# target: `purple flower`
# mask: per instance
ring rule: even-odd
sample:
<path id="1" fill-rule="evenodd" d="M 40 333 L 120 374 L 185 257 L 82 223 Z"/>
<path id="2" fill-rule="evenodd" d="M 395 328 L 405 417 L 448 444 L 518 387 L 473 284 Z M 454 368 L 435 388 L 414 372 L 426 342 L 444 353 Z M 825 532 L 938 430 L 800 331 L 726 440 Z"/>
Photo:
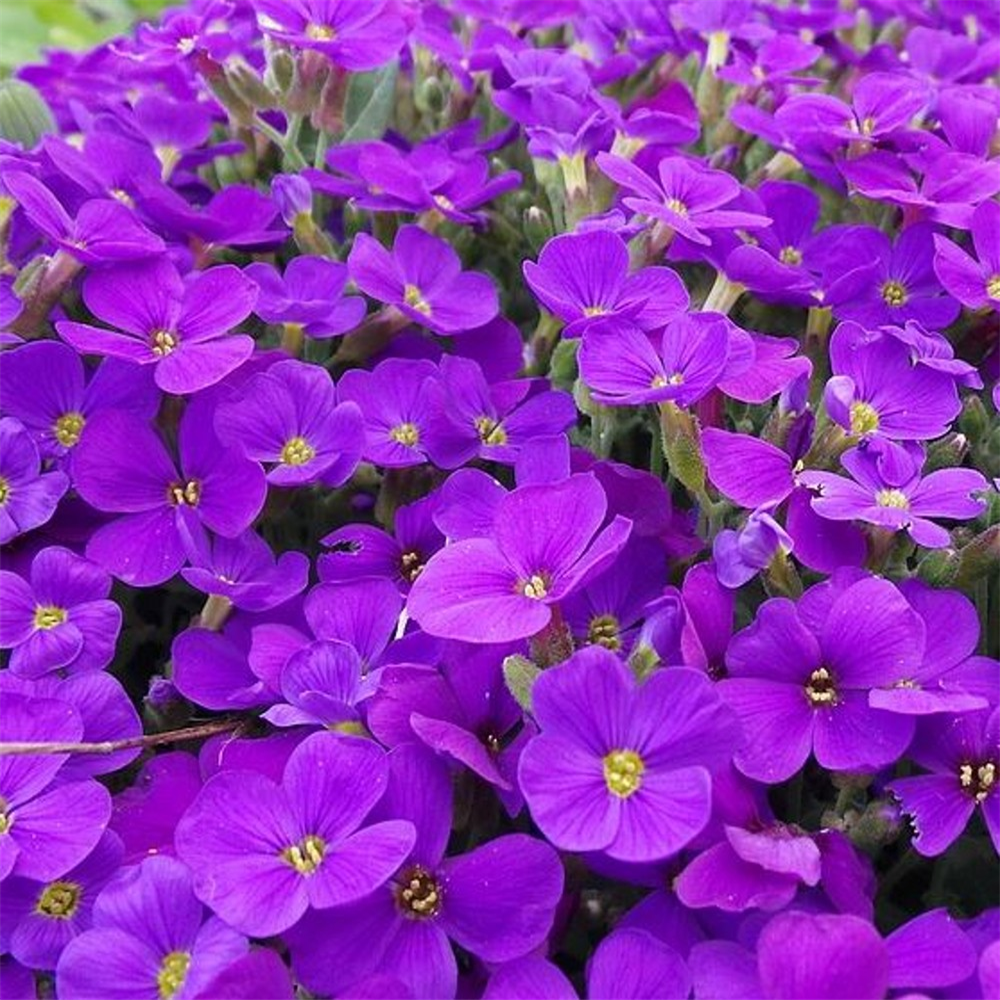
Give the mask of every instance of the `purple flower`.
<path id="1" fill-rule="evenodd" d="M 934 270 L 944 289 L 970 309 L 992 308 L 995 312 L 1000 310 L 1000 225 L 1000 205 L 995 201 L 985 201 L 976 210 L 971 219 L 972 240 L 976 253 L 975 259 L 953 242 L 940 235 L 934 235 L 935 254 L 933 261 Z"/>
<path id="2" fill-rule="evenodd" d="M 925 635 L 924 622 L 890 582 L 873 578 L 860 580 L 824 602 L 821 588 L 810 589 L 798 605 L 783 597 L 763 603 L 753 624 L 732 638 L 726 657 L 730 677 L 720 685 L 725 702 L 739 715 L 747 741 L 734 757 L 737 767 L 751 779 L 772 783 L 788 779 L 802 767 L 812 750 L 821 766 L 833 770 L 873 770 L 895 761 L 908 746 L 913 730 L 913 719 L 869 707 L 868 692 L 911 676 L 922 664 Z"/>
<path id="3" fill-rule="evenodd" d="M 570 660 L 541 674 L 532 690 L 533 713 L 542 732 L 523 751 L 519 768 L 520 785 L 533 817 L 552 844 L 569 851 L 603 851 L 618 860 L 648 862 L 675 854 L 705 827 L 711 812 L 711 774 L 727 764 L 738 741 L 738 723 L 705 676 L 696 671 L 673 667 L 657 670 L 641 685 L 615 655 L 599 647 L 590 647 L 575 654 Z"/>
<path id="4" fill-rule="evenodd" d="M 46 883 L 22 878 L 11 878 L 5 882 L 0 906 L 3 928 L 3 949 L 30 968 L 48 970 L 55 968 L 61 953 L 68 943 L 91 926 L 94 904 L 98 894 L 120 868 L 124 851 L 121 840 L 112 831 L 106 831 L 88 856 L 60 878 Z"/>
<path id="5" fill-rule="evenodd" d="M 7 171 L 4 177 L 5 186 L 40 232 L 52 240 L 67 254 L 83 265 L 92 266 L 111 262 L 130 261 L 162 253 L 165 248 L 163 241 L 143 227 L 131 210 L 113 199 L 94 199 L 83 203 L 74 220 L 42 183 L 23 171 Z"/>
<path id="6" fill-rule="evenodd" d="M 100 567 L 64 548 L 50 547 L 39 552 L 31 563 L 30 582 L 11 572 L 0 571 L 0 648 L 12 649 L 9 665 L 11 670 L 23 677 L 34 678 L 58 669 L 76 672 L 103 668 L 112 660 L 122 620 L 121 608 L 109 599 L 111 579 Z"/>
<path id="7" fill-rule="evenodd" d="M 94 904 L 92 928 L 71 940 L 62 953 L 55 973 L 59 996 L 72 1000 L 191 1000 L 225 966 L 248 951 L 248 941 L 216 916 L 208 916 L 192 890 L 191 874 L 181 863 L 169 857 L 151 857 L 130 868 L 105 887 Z"/>
<path id="8" fill-rule="evenodd" d="M 0 371 L 0 407 L 5 414 L 19 419 L 36 439 L 44 458 L 61 458 L 77 445 L 89 419 L 102 409 L 112 408 L 132 413 L 136 419 L 149 420 L 155 415 L 160 398 L 150 372 L 112 358 L 105 360 L 88 379 L 82 358 L 68 345 L 52 341 L 37 341 L 5 353 Z"/>
<path id="9" fill-rule="evenodd" d="M 821 516 L 835 520 L 862 520 L 893 531 L 905 530 L 916 543 L 931 548 L 943 548 L 952 542 L 948 531 L 930 519 L 942 517 L 966 521 L 979 515 L 986 506 L 985 500 L 973 499 L 972 493 L 987 490 L 988 482 L 977 470 L 950 468 L 939 470 L 921 478 L 920 470 L 924 460 L 923 448 L 912 442 L 907 449 L 899 446 L 854 448 L 841 455 L 841 463 L 853 479 L 822 471 L 805 471 L 799 477 L 802 484 L 815 492 L 811 507 Z"/>
<path id="10" fill-rule="evenodd" d="M 360 5 L 349 0 L 254 0 L 253 6 L 257 14 L 258 26 L 269 36 L 290 45 L 322 52 L 336 65 L 354 71 L 374 69 L 395 58 L 406 39 L 407 27 L 396 0 L 378 0 Z"/>
<path id="11" fill-rule="evenodd" d="M 296 976 L 311 992 L 340 995 L 378 970 L 405 985 L 416 1000 L 455 997 L 457 984 L 457 965 L 450 941 L 490 964 L 524 956 L 545 942 L 563 889 L 563 868 L 556 853 L 546 842 L 521 834 L 504 835 L 457 857 L 444 857 L 453 813 L 451 781 L 446 770 L 421 748 L 408 743 L 391 752 L 389 788 L 375 815 L 409 819 L 417 833 L 416 842 L 391 879 L 374 893 L 352 904 L 310 914 L 287 934 Z"/>
<path id="12" fill-rule="evenodd" d="M 233 395 L 219 404 L 215 411 L 214 426 L 220 440 L 245 458 L 268 465 L 267 480 L 275 486 L 297 486 L 320 481 L 329 486 L 340 486 L 353 474 L 361 457 L 363 425 L 361 410 L 352 402 L 338 403 L 334 383 L 324 368 L 289 359 L 272 365 L 265 371 L 253 376 Z"/>
<path id="13" fill-rule="evenodd" d="M 942 853 L 960 836 L 975 811 L 980 810 L 995 848 L 1000 852 L 1000 774 L 1000 709 L 986 709 L 957 715 L 937 715 L 920 721 L 909 755 L 918 764 L 930 773 L 914 777 L 897 778 L 886 787 L 899 799 L 904 811 L 912 817 L 915 834 L 913 846 L 921 855 L 933 857 Z"/>
<path id="14" fill-rule="evenodd" d="M 729 321 L 720 314 L 702 313 L 697 315 L 683 315 L 667 324 L 657 350 L 649 336 L 629 320 L 613 319 L 598 321 L 587 328 L 579 354 L 580 373 L 595 399 L 609 405 L 637 405 L 650 402 L 671 402 L 682 407 L 690 406 L 714 388 L 726 370 L 730 348 Z"/>
<path id="15" fill-rule="evenodd" d="M 929 329 L 941 329 L 954 321 L 960 310 L 959 304 L 942 289 L 933 269 L 934 244 L 933 227 L 928 224 L 917 224 L 904 229 L 894 246 L 883 232 L 867 227 L 855 227 L 840 244 L 836 264 L 832 264 L 832 280 L 827 279 L 823 301 L 839 320 L 852 320 L 868 328 L 883 325 L 901 325 L 908 320 L 915 320 Z M 867 262 L 859 267 L 854 265 L 860 260 Z"/>
<path id="16" fill-rule="evenodd" d="M 42 472 L 38 447 L 22 423 L 11 417 L 2 417 L 0 421 L 0 544 L 5 544 L 20 535 L 44 524 L 50 520 L 69 485 L 69 478 L 60 471 Z"/>
<path id="17" fill-rule="evenodd" d="M 686 311 L 689 304 L 688 294 L 680 278 L 669 268 L 659 267 L 644 268 L 629 276 L 628 248 L 619 236 L 608 230 L 594 230 L 589 232 L 561 235 L 547 241 L 536 263 L 526 260 L 522 266 L 525 279 L 540 302 L 551 312 L 568 323 L 562 334 L 567 337 L 577 336 L 597 317 L 610 315 L 628 318 L 644 331 L 660 328 Z"/>
<path id="18" fill-rule="evenodd" d="M 283 324 L 286 329 L 298 330 L 315 339 L 324 339 L 342 335 L 354 329 L 365 316 L 366 306 L 362 297 L 343 294 L 348 279 L 347 266 L 321 257 L 302 256 L 292 259 L 282 275 L 269 264 L 253 263 L 243 272 L 258 285 L 259 293 L 253 312 L 266 322 Z"/>
<path id="19" fill-rule="evenodd" d="M 389 468 L 396 468 L 422 464 L 426 461 L 427 441 L 432 412 L 431 386 L 438 374 L 436 366 L 428 361 L 390 358 L 381 362 L 371 371 L 353 369 L 345 373 L 338 386 L 338 397 L 342 403 L 351 402 L 360 408 L 364 421 L 364 460 Z"/>
<path id="20" fill-rule="evenodd" d="M 880 435 L 897 440 L 924 440 L 944 435 L 961 408 L 953 375 L 911 362 L 909 348 L 897 338 L 877 331 L 869 332 L 852 321 L 837 326 L 830 342 L 830 361 L 834 376 L 828 381 L 824 395 L 826 409 L 831 418 L 856 437 Z"/>
<path id="21" fill-rule="evenodd" d="M 433 635 L 476 643 L 508 641 L 536 634 L 551 621 L 552 606 L 613 561 L 628 538 L 632 522 L 619 516 L 602 529 L 607 508 L 606 494 L 592 475 L 577 475 L 557 484 L 524 486 L 502 496 L 497 506 L 491 537 L 467 538 L 449 545 L 432 557 L 410 590 L 407 609 L 423 630 Z"/>
<path id="22" fill-rule="evenodd" d="M 719 581 L 726 587 L 737 588 L 748 582 L 762 570 L 767 568 L 779 553 L 788 553 L 794 548 L 794 542 L 787 532 L 778 524 L 767 510 L 759 508 L 752 512 L 740 531 L 724 530 L 717 535 L 713 543 L 713 556 Z"/>
<path id="23" fill-rule="evenodd" d="M 141 364 L 155 364 L 155 383 L 167 393 L 190 394 L 218 382 L 248 358 L 253 351 L 253 338 L 243 334 L 229 335 L 230 330 L 248 317 L 257 295 L 257 286 L 232 265 L 220 265 L 184 278 L 165 257 L 154 261 L 115 267 L 91 273 L 84 283 L 84 301 L 95 316 L 113 326 L 111 330 L 73 321 L 61 321 L 56 324 L 59 335 L 81 353 L 102 354 Z"/>
<path id="24" fill-rule="evenodd" d="M 48 882 L 58 879 L 82 861 L 94 849 L 111 815 L 111 799 L 107 790 L 95 780 L 61 781 L 60 774 L 70 755 L 65 754 L 7 755 L 0 757 L 0 881 L 12 875 Z M 67 702 L 0 690 L 0 742 L 76 742 L 82 738 L 83 724 L 76 710 Z"/>
<path id="25" fill-rule="evenodd" d="M 389 769 L 383 752 L 371 742 L 319 732 L 299 745 L 288 760 L 280 786 L 260 773 L 236 769 L 220 771 L 209 780 L 178 824 L 175 841 L 179 855 L 193 870 L 195 894 L 231 925 L 257 938 L 280 933 L 292 926 L 310 907 L 324 908 L 354 901 L 377 889 L 397 868 L 415 843 L 412 824 L 395 820 L 362 827 L 363 822 L 385 790 Z"/>
<path id="26" fill-rule="evenodd" d="M 259 465 L 222 446 L 210 431 L 211 414 L 206 400 L 192 402 L 182 417 L 178 436 L 179 468 L 154 429 L 119 411 L 104 411 L 91 421 L 87 434 L 74 453 L 73 467 L 78 493 L 97 510 L 124 515 L 97 529 L 87 544 L 87 556 L 132 586 L 152 586 L 171 578 L 185 562 L 184 525 L 194 521 L 227 538 L 242 534 L 261 510 L 266 494 L 266 483 Z"/>
<path id="27" fill-rule="evenodd" d="M 497 315 L 499 306 L 495 285 L 485 274 L 461 271 L 461 261 L 450 244 L 415 225 L 405 225 L 397 232 L 391 253 L 372 237 L 360 232 L 355 239 L 348 261 L 351 277 L 362 290 L 377 300 L 395 306 L 413 321 L 437 333 L 453 334 L 483 326 Z"/>
<path id="28" fill-rule="evenodd" d="M 197 996 L 196 1000 L 297 1000 L 287 967 L 279 955 L 268 948 L 258 948 L 237 959 L 219 972 Z"/>
<path id="29" fill-rule="evenodd" d="M 706 231 L 737 228 L 754 229 L 771 225 L 767 216 L 724 208 L 739 196 L 741 189 L 738 181 L 726 172 L 711 169 L 681 156 L 664 157 L 658 164 L 658 183 L 645 172 L 621 157 L 603 153 L 597 155 L 596 161 L 601 170 L 619 185 L 635 193 L 639 197 L 625 196 L 623 203 L 635 212 L 650 216 L 681 236 L 697 244 L 708 245 L 711 241 Z"/>
<path id="30" fill-rule="evenodd" d="M 190 585 L 207 594 L 225 597 L 237 607 L 249 611 L 264 611 L 281 604 L 298 594 L 308 585 L 309 559 L 304 553 L 292 551 L 283 553 L 276 558 L 267 543 L 251 529 L 233 538 L 218 536 L 210 539 L 205 532 L 194 530 L 185 541 L 190 567 L 181 570 L 181 575 Z"/>

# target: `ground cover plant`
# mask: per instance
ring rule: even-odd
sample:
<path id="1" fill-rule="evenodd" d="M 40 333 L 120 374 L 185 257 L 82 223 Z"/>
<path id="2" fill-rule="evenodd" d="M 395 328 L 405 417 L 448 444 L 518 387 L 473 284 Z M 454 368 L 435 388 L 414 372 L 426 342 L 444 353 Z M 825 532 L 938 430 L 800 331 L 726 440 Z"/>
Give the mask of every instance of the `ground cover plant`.
<path id="1" fill-rule="evenodd" d="M 84 53 L 53 50 L 0 85 L 0 873 L 0 994 L 12 998 L 635 998 L 996 997 L 1000 992 L 1000 677 L 998 673 L 1000 188 L 1000 10 L 992 0 L 196 0 Z"/>

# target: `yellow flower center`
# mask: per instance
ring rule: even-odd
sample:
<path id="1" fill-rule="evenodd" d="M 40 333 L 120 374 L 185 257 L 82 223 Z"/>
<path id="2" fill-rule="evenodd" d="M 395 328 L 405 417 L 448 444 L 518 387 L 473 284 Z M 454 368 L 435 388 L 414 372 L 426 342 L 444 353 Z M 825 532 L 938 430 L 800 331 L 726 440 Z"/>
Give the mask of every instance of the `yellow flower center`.
<path id="1" fill-rule="evenodd" d="M 423 569 L 423 559 L 420 553 L 414 550 L 403 553 L 400 559 L 400 572 L 404 579 L 411 583 L 415 581 L 417 577 Z"/>
<path id="2" fill-rule="evenodd" d="M 669 210 L 682 217 L 687 217 L 688 213 L 688 209 L 685 203 L 679 199 L 675 198 L 671 198 L 666 201 L 666 206 Z"/>
<path id="3" fill-rule="evenodd" d="M 905 286 L 895 280 L 888 280 L 882 287 L 881 292 L 884 302 L 889 306 L 894 308 L 899 307 L 906 303 L 908 296 Z"/>
<path id="4" fill-rule="evenodd" d="M 808 682 L 805 687 L 805 693 L 808 700 L 813 707 L 830 707 L 837 704 L 837 695 L 832 676 L 826 667 L 820 667 L 812 672 Z"/>
<path id="5" fill-rule="evenodd" d="M 191 962 L 191 953 L 182 951 L 173 951 L 164 956 L 157 974 L 157 984 L 160 1000 L 169 1000 L 183 987 Z"/>
<path id="6" fill-rule="evenodd" d="M 536 574 L 531 576 L 528 580 L 522 582 L 518 588 L 522 595 L 537 600 L 542 600 L 547 596 L 549 583 L 545 576 L 541 574 Z"/>
<path id="7" fill-rule="evenodd" d="M 624 799 L 632 795 L 640 788 L 645 767 L 643 760 L 636 752 L 631 750 L 618 749 L 612 751 L 603 758 L 603 769 L 605 781 L 610 792 L 617 797 Z"/>
<path id="8" fill-rule="evenodd" d="M 424 299 L 418 287 L 412 284 L 406 284 L 404 290 L 404 301 L 407 306 L 426 316 L 430 316 L 432 311 L 430 304 Z"/>
<path id="9" fill-rule="evenodd" d="M 436 878 L 421 866 L 414 866 L 404 875 L 402 880 L 395 890 L 397 904 L 405 916 L 416 919 L 424 919 L 433 917 L 441 910 L 442 888 Z"/>
<path id="10" fill-rule="evenodd" d="M 35 610 L 33 619 L 36 629 L 45 630 L 51 629 L 65 622 L 67 618 L 67 613 L 65 609 L 51 605 L 38 605 Z"/>
<path id="11" fill-rule="evenodd" d="M 325 41 L 330 41 L 335 40 L 337 36 L 337 31 L 330 25 L 311 24 L 306 27 L 305 34 L 310 40 Z"/>
<path id="12" fill-rule="evenodd" d="M 191 479 L 185 483 L 175 482 L 168 487 L 168 501 L 175 506 L 195 506 L 199 503 L 201 487 L 199 481 Z"/>
<path id="13" fill-rule="evenodd" d="M 851 433 L 858 436 L 862 436 L 873 433 L 878 429 L 880 421 L 878 412 L 868 403 L 859 401 L 852 404 L 850 408 L 850 419 Z"/>
<path id="14" fill-rule="evenodd" d="M 979 766 L 969 763 L 962 764 L 959 769 L 959 778 L 961 786 L 979 803 L 983 802 L 991 792 L 995 790 L 997 777 L 996 764 L 992 761 L 988 761 Z"/>
<path id="15" fill-rule="evenodd" d="M 0 798 L 0 835 L 7 834 L 9 831 L 12 824 L 12 820 L 9 814 L 8 815 L 6 804 L 2 798 Z"/>
<path id="16" fill-rule="evenodd" d="M 390 429 L 389 436 L 392 440 L 407 447 L 414 447 L 419 443 L 420 437 L 419 429 L 412 423 L 408 422 L 404 422 Z"/>
<path id="17" fill-rule="evenodd" d="M 81 886 L 77 883 L 66 881 L 54 881 L 45 887 L 38 899 L 35 908 L 37 914 L 56 919 L 68 919 L 72 917 L 78 908 L 81 894 Z"/>
<path id="18" fill-rule="evenodd" d="M 310 834 L 303 838 L 300 843 L 289 846 L 280 853 L 280 858 L 302 875 L 309 876 L 315 872 L 322 862 L 325 852 L 326 844 L 320 837 Z"/>
<path id="19" fill-rule="evenodd" d="M 609 614 L 594 617 L 589 624 L 587 638 L 588 643 L 602 646 L 612 651 L 618 651 L 621 647 L 621 643 L 619 631 L 619 622 L 615 616 Z"/>
<path id="20" fill-rule="evenodd" d="M 1000 274 L 990 276 L 986 284 L 986 293 L 988 297 L 996 300 L 1000 300 Z"/>
<path id="21" fill-rule="evenodd" d="M 0 505 L 4 504 L 8 501 L 11 491 L 9 481 L 4 477 L 0 475 Z"/>
<path id="22" fill-rule="evenodd" d="M 877 492 L 875 496 L 876 503 L 880 506 L 901 509 L 909 509 L 909 500 L 905 493 L 898 489 L 883 489 Z"/>
<path id="23" fill-rule="evenodd" d="M 499 422 L 495 422 L 491 417 L 486 416 L 482 416 L 476 419 L 475 424 L 477 431 L 482 442 L 487 445 L 498 446 L 506 444 L 508 439 L 507 433 Z"/>
<path id="24" fill-rule="evenodd" d="M 779 255 L 779 260 L 786 265 L 797 266 L 801 264 L 803 259 L 802 254 L 796 247 L 789 245 L 782 248 Z"/>
<path id="25" fill-rule="evenodd" d="M 65 413 L 56 420 L 53 428 L 55 437 L 62 446 L 69 448 L 73 447 L 78 443 L 86 421 L 82 414 L 74 411 Z"/>
<path id="26" fill-rule="evenodd" d="M 596 305 L 584 307 L 583 312 L 586 317 L 592 317 L 606 315 L 609 311 L 603 306 Z"/>
<path id="27" fill-rule="evenodd" d="M 158 356 L 163 357 L 168 355 L 177 347 L 179 339 L 178 335 L 174 332 L 165 330 L 155 330 L 151 336 L 151 348 L 153 353 Z"/>
<path id="28" fill-rule="evenodd" d="M 860 133 L 869 137 L 874 131 L 876 123 L 874 117 L 870 116 L 864 118 L 860 124 Z"/>
<path id="29" fill-rule="evenodd" d="M 432 199 L 438 207 L 446 211 L 453 210 L 455 207 L 454 203 L 447 196 L 440 194 L 435 194 Z"/>
<path id="30" fill-rule="evenodd" d="M 294 466 L 304 465 L 313 459 L 316 453 L 314 448 L 302 436 L 295 436 L 287 441 L 281 452 L 281 460 L 283 464 Z"/>

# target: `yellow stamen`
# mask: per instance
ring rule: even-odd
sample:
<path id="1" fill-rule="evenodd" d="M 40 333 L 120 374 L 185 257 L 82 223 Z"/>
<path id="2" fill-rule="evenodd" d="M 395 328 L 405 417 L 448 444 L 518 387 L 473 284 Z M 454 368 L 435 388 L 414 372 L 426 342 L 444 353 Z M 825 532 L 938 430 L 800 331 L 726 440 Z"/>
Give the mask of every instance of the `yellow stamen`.
<path id="1" fill-rule="evenodd" d="M 802 252 L 795 247 L 790 245 L 782 248 L 779 255 L 779 260 L 784 264 L 792 266 L 797 266 L 801 264 L 803 259 Z"/>
<path id="2" fill-rule="evenodd" d="M 33 619 L 36 629 L 45 630 L 51 629 L 65 622 L 67 618 L 67 613 L 65 609 L 56 606 L 48 605 L 38 605 L 35 610 Z"/>
<path id="3" fill-rule="evenodd" d="M 80 412 L 72 411 L 63 414 L 55 422 L 53 426 L 54 434 L 60 444 L 68 448 L 73 447 L 78 443 L 86 422 L 84 417 Z"/>
<path id="4" fill-rule="evenodd" d="M 603 770 L 607 787 L 612 794 L 623 799 L 628 798 L 640 788 L 645 767 L 643 760 L 635 751 L 619 749 L 611 752 L 603 758 Z"/>
<path id="5" fill-rule="evenodd" d="M 881 292 L 884 302 L 889 306 L 894 308 L 899 307 L 906 303 L 908 296 L 905 286 L 896 280 L 888 280 L 882 287 Z"/>
<path id="6" fill-rule="evenodd" d="M 151 336 L 151 348 L 153 353 L 158 356 L 163 357 L 168 355 L 177 347 L 179 338 L 175 332 L 164 330 L 155 330 Z"/>
<path id="7" fill-rule="evenodd" d="M 412 284 L 406 284 L 404 288 L 404 301 L 406 305 L 425 316 L 430 316 L 432 311 L 430 304 L 424 299 L 418 287 Z"/>
<path id="8" fill-rule="evenodd" d="M 66 881 L 55 881 L 46 886 L 36 902 L 35 912 L 40 915 L 56 919 L 70 919 L 78 909 L 82 887 L 77 883 Z"/>
<path id="9" fill-rule="evenodd" d="M 851 433 L 857 436 L 861 436 L 873 433 L 878 429 L 880 422 L 879 414 L 871 404 L 859 401 L 852 404 L 850 408 L 850 419 Z"/>
<path id="10" fill-rule="evenodd" d="M 548 595 L 548 582 L 543 575 L 536 574 L 531 576 L 528 580 L 522 583 L 519 589 L 522 595 L 537 600 L 542 600 Z"/>
<path id="11" fill-rule="evenodd" d="M 302 436 L 295 436 L 287 441 L 281 452 L 281 462 L 287 465 L 298 466 L 308 463 L 315 457 L 316 451 Z"/>
<path id="12" fill-rule="evenodd" d="M 392 440 L 407 447 L 414 447 L 419 443 L 420 437 L 419 429 L 413 424 L 409 422 L 404 422 L 390 429 L 389 436 Z"/>
<path id="13" fill-rule="evenodd" d="M 814 707 L 830 707 L 837 704 L 838 699 L 833 679 L 827 668 L 821 667 L 812 672 L 805 688 L 805 693 L 808 700 Z"/>
<path id="14" fill-rule="evenodd" d="M 326 847 L 325 843 L 320 837 L 309 834 L 300 843 L 289 846 L 280 853 L 280 858 L 302 875 L 309 876 L 315 872 L 322 862 Z"/>
<path id="15" fill-rule="evenodd" d="M 189 952 L 179 951 L 173 951 L 164 956 L 157 974 L 157 982 L 158 992 L 161 1000 L 169 1000 L 183 987 L 191 962 L 191 956 Z"/>
<path id="16" fill-rule="evenodd" d="M 441 908 L 442 887 L 432 874 L 420 866 L 415 866 L 406 873 L 395 891 L 397 904 L 405 916 L 417 919 L 423 919 L 435 916 Z"/>
<path id="17" fill-rule="evenodd" d="M 875 496 L 876 503 L 880 506 L 905 510 L 909 508 L 909 500 L 905 493 L 898 489 L 884 489 L 877 492 Z"/>
<path id="18" fill-rule="evenodd" d="M 618 619 L 612 615 L 608 614 L 594 617 L 589 624 L 587 638 L 589 644 L 599 645 L 612 651 L 618 651 L 621 647 Z"/>

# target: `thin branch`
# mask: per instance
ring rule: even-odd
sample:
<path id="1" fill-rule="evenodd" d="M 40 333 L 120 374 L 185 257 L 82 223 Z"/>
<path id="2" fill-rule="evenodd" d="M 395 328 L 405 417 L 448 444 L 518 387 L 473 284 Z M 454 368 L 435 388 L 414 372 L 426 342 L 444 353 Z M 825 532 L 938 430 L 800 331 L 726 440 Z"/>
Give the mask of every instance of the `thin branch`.
<path id="1" fill-rule="evenodd" d="M 181 742 L 215 735 L 226 732 L 234 732 L 244 728 L 247 723 L 247 719 L 224 719 L 189 728 L 113 741 L 87 743 L 83 742 L 0 742 L 0 757 L 7 755 L 39 755 L 72 753 L 109 754 L 138 747 L 142 748 Z"/>

